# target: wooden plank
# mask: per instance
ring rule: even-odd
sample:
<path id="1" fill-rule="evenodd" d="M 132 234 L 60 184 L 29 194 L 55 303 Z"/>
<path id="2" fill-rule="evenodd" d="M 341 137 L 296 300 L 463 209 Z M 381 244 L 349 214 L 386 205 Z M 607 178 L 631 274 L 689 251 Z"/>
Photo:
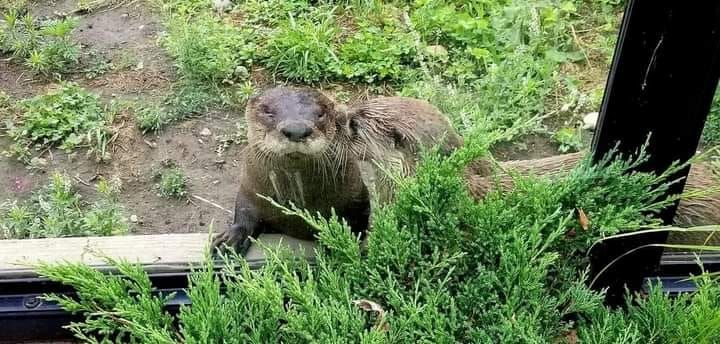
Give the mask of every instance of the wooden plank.
<path id="1" fill-rule="evenodd" d="M 32 275 L 32 269 L 27 265 L 39 262 L 57 263 L 64 262 L 82 262 L 94 267 L 103 268 L 107 265 L 94 252 L 99 252 L 114 258 L 120 258 L 145 265 L 147 271 L 158 272 L 185 271 L 189 265 L 203 262 L 205 245 L 210 237 L 208 233 L 190 233 L 185 234 L 134 235 L 103 237 L 86 237 L 8 240 L 0 240 L 0 279 Z M 282 243 L 298 254 L 303 250 L 305 257 L 311 257 L 315 246 L 314 242 L 301 240 L 278 234 L 262 234 L 258 240 L 269 247 L 276 247 Z M 251 246 L 246 256 L 247 261 L 261 261 L 264 257 L 263 249 L 256 243 Z"/>

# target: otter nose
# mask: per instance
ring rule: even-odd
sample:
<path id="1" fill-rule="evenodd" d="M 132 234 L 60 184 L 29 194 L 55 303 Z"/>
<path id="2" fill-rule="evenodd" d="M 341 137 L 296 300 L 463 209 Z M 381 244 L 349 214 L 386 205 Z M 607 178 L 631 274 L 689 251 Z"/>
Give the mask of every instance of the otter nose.
<path id="1" fill-rule="evenodd" d="M 281 129 L 282 134 L 287 137 L 290 141 L 298 142 L 302 141 L 312 134 L 312 128 L 306 125 L 298 123 L 292 123 L 287 125 Z"/>

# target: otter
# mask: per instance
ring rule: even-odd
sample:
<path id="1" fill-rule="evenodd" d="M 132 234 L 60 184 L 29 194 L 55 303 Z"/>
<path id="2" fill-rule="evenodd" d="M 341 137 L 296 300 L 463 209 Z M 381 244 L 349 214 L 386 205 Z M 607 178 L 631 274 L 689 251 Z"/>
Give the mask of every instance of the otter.
<path id="1" fill-rule="evenodd" d="M 297 87 L 275 87 L 251 98 L 246 105 L 247 138 L 248 143 L 241 153 L 242 165 L 239 180 L 239 190 L 236 198 L 233 224 L 213 239 L 213 247 L 228 245 L 244 255 L 250 245 L 250 236 L 255 238 L 262 232 L 286 234 L 300 239 L 311 240 L 314 236 L 314 230 L 301 218 L 284 214 L 268 201 L 260 198 L 258 194 L 272 198 L 282 204 L 292 203 L 313 213 L 329 217 L 333 208 L 339 217 L 344 218 L 354 233 L 361 237 L 368 227 L 369 209 L 369 196 L 358 167 L 352 160 L 352 155 L 341 136 L 344 130 L 339 119 L 340 114 L 334 102 L 317 90 Z"/>
<path id="2" fill-rule="evenodd" d="M 366 101 L 344 111 L 340 121 L 345 130 L 342 139 L 351 152 L 362 173 L 363 177 L 375 200 L 384 203 L 391 200 L 394 187 L 393 176 L 407 176 L 413 173 L 421 150 L 438 146 L 440 153 L 446 155 L 463 144 L 462 138 L 455 130 L 448 119 L 434 106 L 426 101 L 404 97 L 379 97 Z"/>
<path id="3" fill-rule="evenodd" d="M 442 153 L 448 153 L 462 145 L 464 141 L 453 128 L 451 123 L 437 108 L 426 102 L 417 99 L 398 97 L 381 97 L 361 104 L 346 112 L 349 119 L 348 129 L 353 139 L 349 145 L 360 163 L 370 160 L 381 161 L 390 161 L 404 176 L 413 173 L 421 146 L 431 146 L 439 144 Z M 583 157 L 585 152 L 546 157 L 541 159 L 498 162 L 496 169 L 491 159 L 483 158 L 473 162 L 465 169 L 465 176 L 469 190 L 476 199 L 480 200 L 497 185 L 505 189 L 511 188 L 513 184 L 513 177 L 504 171 L 513 171 L 521 175 L 533 174 L 550 177 L 561 175 L 571 171 Z M 699 162 L 692 164 L 685 186 L 685 191 L 691 193 L 681 199 L 674 220 L 675 224 L 681 227 L 688 227 L 720 224 L 720 183 L 708 163 Z M 670 242 L 701 243 L 706 239 L 707 233 L 671 233 Z M 382 194 L 385 200 L 389 200 L 392 194 L 392 180 L 384 174 L 379 177 L 381 187 L 378 193 Z M 709 243 L 720 244 L 720 234 L 714 238 Z M 492 175 L 500 171 L 499 177 Z"/>

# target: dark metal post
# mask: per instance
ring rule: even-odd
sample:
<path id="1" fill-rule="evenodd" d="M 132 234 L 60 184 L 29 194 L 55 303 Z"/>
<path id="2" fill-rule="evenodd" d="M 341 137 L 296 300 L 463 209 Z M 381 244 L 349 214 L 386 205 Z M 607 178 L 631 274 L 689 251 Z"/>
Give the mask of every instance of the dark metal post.
<path id="1" fill-rule="evenodd" d="M 686 161 L 695 154 L 720 74 L 720 1 L 628 0 L 599 118 L 598 129 L 593 142 L 594 160 L 600 159 L 619 142 L 619 151 L 626 154 L 636 153 L 651 133 L 648 149 L 650 160 L 638 169 L 645 171 L 663 171 L 675 161 Z M 618 264 L 603 274 L 596 286 L 609 288 L 608 301 L 614 303 L 622 300 L 625 283 L 630 290 L 640 290 L 642 278 L 656 271 L 663 249 L 646 248 L 626 257 Z M 610 241 L 593 252 L 593 270 L 597 272 L 618 256 L 636 247 L 651 243 L 664 243 L 667 238 L 666 232 L 628 239 Z M 674 216 L 677 204 L 661 213 L 661 218 L 669 224 Z M 684 186 L 684 181 L 669 189 L 669 194 L 681 193 Z M 687 176 L 688 168 L 674 177 Z"/>

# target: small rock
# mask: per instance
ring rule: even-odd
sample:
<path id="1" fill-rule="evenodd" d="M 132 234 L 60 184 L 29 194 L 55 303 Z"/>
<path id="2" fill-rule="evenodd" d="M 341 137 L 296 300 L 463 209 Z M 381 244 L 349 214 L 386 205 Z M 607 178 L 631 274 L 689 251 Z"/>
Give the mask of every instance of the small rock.
<path id="1" fill-rule="evenodd" d="M 130 221 L 133 223 L 137 223 L 138 222 L 138 218 L 137 215 L 131 215 L 130 217 Z"/>
<path id="2" fill-rule="evenodd" d="M 232 5 L 231 1 L 229 0 L 213 0 L 212 5 L 212 6 L 215 11 L 220 13 L 229 10 Z"/>
<path id="3" fill-rule="evenodd" d="M 248 69 L 244 66 L 237 66 L 234 71 L 234 74 L 237 78 L 242 79 L 246 79 L 249 77 L 249 73 Z"/>
<path id="4" fill-rule="evenodd" d="M 168 219 L 169 220 L 165 220 L 165 224 L 167 225 L 169 225 L 173 222 L 172 221 Z"/>
<path id="5" fill-rule="evenodd" d="M 200 135 L 206 137 L 211 136 L 212 134 L 209 128 L 205 128 L 201 130 Z"/>
<path id="6" fill-rule="evenodd" d="M 43 167 L 47 166 L 47 160 L 43 158 L 35 157 L 33 157 L 30 161 L 30 165 L 36 167 Z"/>
<path id="7" fill-rule="evenodd" d="M 428 55 L 435 57 L 443 57 L 448 55 L 448 52 L 446 48 L 441 45 L 431 45 L 426 47 L 426 51 Z"/>
<path id="8" fill-rule="evenodd" d="M 199 224 L 199 226 L 204 226 L 207 224 L 204 222 L 200 221 Z"/>
<path id="9" fill-rule="evenodd" d="M 124 13 L 119 16 L 124 19 L 125 19 L 129 17 L 129 14 L 128 13 Z"/>
<path id="10" fill-rule="evenodd" d="M 138 30 L 142 31 L 145 27 L 145 25 L 140 25 L 138 28 Z"/>
<path id="11" fill-rule="evenodd" d="M 583 119 L 583 129 L 586 130 L 595 130 L 597 124 L 599 113 L 597 112 L 592 112 L 587 114 L 586 114 Z"/>

